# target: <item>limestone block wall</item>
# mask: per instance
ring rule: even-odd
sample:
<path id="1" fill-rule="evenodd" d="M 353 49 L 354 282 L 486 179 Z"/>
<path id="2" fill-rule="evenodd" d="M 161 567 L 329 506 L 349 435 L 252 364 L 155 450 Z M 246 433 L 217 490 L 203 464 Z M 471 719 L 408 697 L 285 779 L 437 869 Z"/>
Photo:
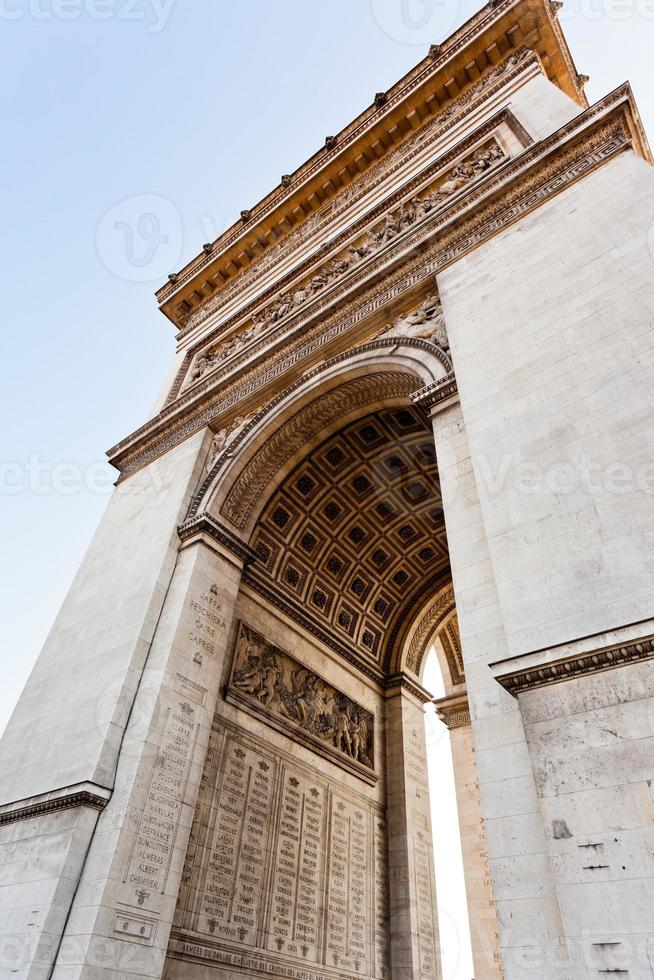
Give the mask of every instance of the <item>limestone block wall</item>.
<path id="1" fill-rule="evenodd" d="M 585 648 L 602 647 L 606 633 L 629 625 L 632 639 L 651 633 L 653 569 L 651 512 L 652 472 L 651 466 L 654 174 L 643 160 L 627 150 L 438 276 L 460 395 L 460 431 L 436 419 L 439 468 L 450 495 L 446 515 L 489 853 L 507 976 L 591 976 L 624 969 L 629 977 L 651 976 L 651 963 L 632 956 L 627 965 L 619 959 L 624 950 L 641 949 L 651 923 L 651 805 L 645 760 L 651 738 L 651 663 L 629 666 L 520 696 L 520 704 L 491 680 L 488 664 L 508 658 L 553 659 L 552 647 L 585 638 Z M 532 952 L 519 967 L 515 944 Z"/>
<path id="2" fill-rule="evenodd" d="M 0 803 L 12 802 L 87 780 L 111 788 L 120 740 L 138 679 L 174 567 L 179 544 L 177 525 L 183 518 L 201 470 L 201 448 L 205 434 L 198 433 L 117 487 L 0 743 Z"/>
<path id="3" fill-rule="evenodd" d="M 653 407 L 654 215 L 654 172 L 643 160 L 627 150 L 442 273 L 439 282 L 477 486 L 509 645 L 518 654 L 650 617 L 654 575 L 652 516 L 651 420 Z"/>
<path id="4" fill-rule="evenodd" d="M 512 110 L 527 129 L 536 142 L 544 139 L 581 113 L 579 105 L 551 82 L 541 73 L 519 86 L 510 95 L 509 103 Z"/>
<path id="5" fill-rule="evenodd" d="M 184 514 L 202 466 L 204 434 L 200 433 L 135 475 L 116 490 L 0 744 L 0 969 L 19 980 L 37 980 L 50 976 L 102 806 L 110 796 L 122 740 L 141 675 L 175 565 L 179 543 L 176 526 Z M 24 813 L 17 823 L 12 815 L 17 803 Z"/>
<path id="6" fill-rule="evenodd" d="M 476 765 L 504 971 L 508 980 L 524 980 L 538 976 L 540 980 L 572 980 L 554 883 L 532 767 L 518 702 L 496 682 L 488 664 L 507 656 L 507 641 L 466 432 L 458 404 L 438 414 L 434 419 L 434 430 L 461 640 L 474 741 Z"/>
<path id="7" fill-rule="evenodd" d="M 475 976 L 475 980 L 498 980 L 504 976 L 499 947 L 499 936 L 497 930 L 497 919 L 488 859 L 488 849 L 480 799 L 472 730 L 468 723 L 451 728 L 450 741 L 454 770 L 470 929 Z"/>
<path id="8" fill-rule="evenodd" d="M 24 980 L 45 980 L 49 977 L 79 878 L 80 871 L 99 815 L 95 809 L 79 806 L 0 826 L 0 976 Z"/>
<path id="9" fill-rule="evenodd" d="M 575 976 L 592 976 L 614 972 L 636 980 L 651 978 L 654 964 L 653 932 L 654 886 L 654 786 L 652 760 L 654 756 L 654 667 L 646 662 L 576 679 L 519 696 L 551 858 Z"/>

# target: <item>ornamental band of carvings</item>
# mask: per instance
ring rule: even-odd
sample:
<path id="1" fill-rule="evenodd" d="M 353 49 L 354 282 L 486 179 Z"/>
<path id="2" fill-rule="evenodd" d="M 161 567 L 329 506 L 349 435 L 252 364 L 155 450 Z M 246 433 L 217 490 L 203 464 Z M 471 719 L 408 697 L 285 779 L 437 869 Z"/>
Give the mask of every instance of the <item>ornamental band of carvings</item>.
<path id="1" fill-rule="evenodd" d="M 189 374 L 189 384 L 193 384 L 220 366 L 247 345 L 261 336 L 264 331 L 293 314 L 331 284 L 345 276 L 357 265 L 370 257 L 400 236 L 412 226 L 421 224 L 430 214 L 445 205 L 448 199 L 493 168 L 505 162 L 509 158 L 496 139 L 492 139 L 483 147 L 462 160 L 438 180 L 436 187 L 403 203 L 396 210 L 388 212 L 382 221 L 335 258 L 316 270 L 308 280 L 295 286 L 290 292 L 280 295 L 268 306 L 254 316 L 250 328 L 232 335 L 217 346 L 206 348 L 197 356 Z"/>
<path id="2" fill-rule="evenodd" d="M 491 68 L 461 95 L 438 112 L 432 120 L 357 178 L 332 200 L 280 241 L 269 247 L 256 263 L 225 284 L 220 291 L 201 306 L 187 315 L 179 335 L 181 339 L 230 298 L 237 296 L 261 278 L 281 255 L 285 257 L 303 245 L 312 236 L 324 231 L 329 224 L 403 166 L 426 146 L 437 141 L 452 124 L 455 117 L 461 116 L 475 104 L 483 102 L 529 65 L 540 68 L 538 55 L 526 47 L 515 51 L 499 64 Z M 174 288 L 178 288 L 192 275 L 197 275 L 202 267 L 211 264 L 210 252 L 208 257 L 202 256 L 197 267 L 190 271 L 189 276 L 178 278 Z M 175 289 L 164 287 L 171 295 Z M 167 299 L 161 292 L 160 300 Z"/>
<path id="3" fill-rule="evenodd" d="M 470 707 L 466 693 L 461 694 L 457 694 L 437 700 L 433 702 L 436 708 L 437 715 L 450 731 L 469 727 L 471 724 Z"/>
<path id="4" fill-rule="evenodd" d="M 436 410 L 443 407 L 444 403 L 449 404 L 451 400 L 458 397 L 458 387 L 453 371 L 443 378 L 415 392 L 411 396 L 411 401 L 416 405 L 426 410 L 431 410 L 432 417 L 436 414 Z"/>
<path id="5" fill-rule="evenodd" d="M 0 826 L 39 816 L 43 816 L 57 811 L 79 807 L 86 807 L 99 811 L 105 808 L 108 801 L 107 797 L 87 791 L 80 791 L 56 797 L 52 799 L 22 806 L 18 804 L 15 808 L 7 809 L 0 813 Z"/>
<path id="6" fill-rule="evenodd" d="M 480 193 L 487 193 L 489 189 L 489 180 L 480 181 L 480 187 L 474 191 L 464 195 L 463 201 L 459 200 L 460 195 L 457 195 L 457 209 L 461 207 L 464 202 L 467 206 L 479 197 Z M 564 134 L 568 133 L 574 128 L 571 123 L 564 127 L 555 135 L 558 139 L 551 138 L 539 144 L 534 148 L 533 153 L 543 153 L 543 149 L 558 142 Z M 425 223 L 428 228 L 433 232 L 431 228 L 433 221 L 433 216 L 439 214 L 441 217 L 440 225 L 444 224 L 450 216 L 450 210 L 442 208 L 435 208 L 429 218 Z M 361 263 L 367 277 L 379 267 L 387 263 L 388 259 L 387 250 L 384 249 L 384 258 L 379 262 L 375 262 L 371 265 L 369 261 Z M 529 162 L 529 156 L 522 154 L 515 158 L 511 163 L 511 171 L 518 168 L 518 164 L 523 165 Z M 279 328 L 275 331 L 275 339 L 293 328 L 295 317 L 287 317 L 290 325 L 284 324 L 284 329 L 280 331 Z M 405 242 L 406 237 L 403 233 L 401 240 L 404 245 L 409 245 L 416 247 L 420 239 L 415 233 Z M 603 108 L 615 100 L 616 96 L 625 93 L 620 90 L 603 101 Z M 311 315 L 315 315 L 325 306 L 324 302 L 312 307 Z M 598 111 L 598 107 L 594 107 L 585 114 L 586 119 L 592 118 Z M 174 394 L 179 391 L 179 386 L 182 380 L 180 376 L 177 381 L 174 388 Z M 250 357 L 254 350 L 248 344 L 248 351 L 246 356 Z M 266 331 L 267 336 L 263 342 L 267 344 L 270 340 L 269 331 Z M 478 213 L 473 216 L 473 222 L 477 219 L 476 224 L 480 223 Z M 233 360 L 230 353 L 229 361 L 231 366 L 235 366 L 236 362 L 232 364 Z M 188 389 L 190 394 L 195 393 L 195 385 L 192 389 Z M 181 370 L 185 374 L 188 368 L 185 365 Z M 479 131 L 472 135 L 479 138 Z M 219 331 L 222 332 L 225 325 L 223 324 Z M 578 120 L 575 118 L 574 123 L 578 125 Z M 497 183 L 497 177 L 491 184 Z M 239 343 L 239 349 L 245 346 Z M 504 168 L 502 168 L 502 176 L 504 176 Z M 202 389 L 208 382 L 200 386 Z M 183 397 L 188 393 L 184 390 Z M 472 244 L 477 244 L 479 238 Z M 493 227 L 493 231 L 498 230 Z M 210 372 L 212 377 L 214 372 Z M 236 361 L 240 359 L 236 357 Z"/>
<path id="7" fill-rule="evenodd" d="M 430 640 L 440 624 L 455 609 L 455 601 L 453 587 L 451 586 L 431 604 L 422 618 L 411 640 L 406 658 L 406 667 L 416 674 L 420 673 L 423 658 Z M 452 678 L 453 682 L 458 683 L 457 678 Z"/>
<path id="8" fill-rule="evenodd" d="M 235 377 L 174 423 L 170 417 L 181 409 L 177 403 L 168 406 L 151 422 L 141 427 L 111 450 L 114 463 L 126 476 L 264 387 L 289 369 L 318 351 L 338 336 L 364 321 L 404 292 L 419 285 L 488 238 L 563 190 L 593 169 L 633 145 L 635 137 L 629 122 L 628 88 L 623 87 L 531 150 L 527 151 L 502 169 L 501 194 L 495 181 L 484 181 L 456 207 L 467 206 L 480 196 L 488 196 L 486 203 L 460 220 L 447 208 L 434 227 L 428 227 L 427 238 L 439 232 L 432 243 L 416 257 L 416 248 L 425 236 L 424 232 L 406 243 L 413 255 L 397 271 L 374 282 L 359 296 L 310 327 L 304 326 L 302 335 L 262 363 L 256 365 L 244 376 Z M 578 132 L 578 136 L 562 152 L 561 141 Z M 376 262 L 366 269 L 366 278 L 379 272 Z M 591 128 L 588 123 L 600 114 L 606 115 Z M 387 257 L 378 268 L 387 264 Z"/>
<path id="9" fill-rule="evenodd" d="M 374 780 L 374 717 L 372 713 L 347 697 L 285 652 L 275 647 L 252 628 L 241 622 L 237 637 L 231 675 L 227 693 L 228 699 L 263 716 L 278 729 L 370 781 Z"/>
<path id="10" fill-rule="evenodd" d="M 388 399 L 409 395 L 415 388 L 414 376 L 400 373 L 384 373 L 352 381 L 314 401 L 298 412 L 269 438 L 238 477 L 223 506 L 221 513 L 240 529 L 245 527 L 260 494 L 267 484 L 306 443 L 328 425 L 344 418 L 347 412 Z"/>
<path id="11" fill-rule="evenodd" d="M 641 661 L 648 661 L 654 659 L 654 638 L 650 637 L 634 643 L 613 647 L 548 664 L 542 667 L 519 670 L 497 677 L 498 682 L 511 694 L 515 697 L 525 692 L 591 674 L 617 668 Z"/>

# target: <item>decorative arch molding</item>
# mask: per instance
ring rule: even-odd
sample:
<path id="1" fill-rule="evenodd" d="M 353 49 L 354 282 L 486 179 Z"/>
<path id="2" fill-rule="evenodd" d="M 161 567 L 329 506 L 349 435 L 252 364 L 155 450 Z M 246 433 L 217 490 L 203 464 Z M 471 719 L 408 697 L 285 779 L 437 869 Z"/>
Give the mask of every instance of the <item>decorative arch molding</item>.
<path id="1" fill-rule="evenodd" d="M 401 649 L 401 661 L 398 669 L 410 671 L 420 677 L 425 655 L 432 639 L 455 613 L 456 608 L 453 584 L 450 582 L 429 601 L 418 619 L 413 631 L 408 635 Z M 463 679 L 457 667 L 448 660 L 444 672 L 445 679 L 453 686 L 462 683 Z"/>
<path id="2" fill-rule="evenodd" d="M 349 413 L 375 404 L 409 396 L 416 385 L 411 375 L 389 372 L 382 372 L 369 378 L 358 377 L 316 399 L 295 414 L 279 428 L 239 474 L 221 508 L 221 514 L 241 530 L 246 526 L 260 492 L 279 471 L 286 468 L 290 460 L 320 433 L 346 417 Z"/>
<path id="3" fill-rule="evenodd" d="M 289 466 L 307 444 L 344 419 L 343 412 L 351 414 L 378 405 L 412 401 L 418 404 L 422 392 L 431 392 L 441 383 L 451 386 L 453 379 L 451 361 L 441 349 L 429 341 L 400 337 L 385 336 L 338 355 L 319 365 L 286 388 L 247 420 L 217 454 L 191 503 L 187 520 L 209 511 L 236 528 L 246 541 L 257 516 L 257 503 L 279 472 Z M 269 447 L 273 442 L 282 459 Z"/>

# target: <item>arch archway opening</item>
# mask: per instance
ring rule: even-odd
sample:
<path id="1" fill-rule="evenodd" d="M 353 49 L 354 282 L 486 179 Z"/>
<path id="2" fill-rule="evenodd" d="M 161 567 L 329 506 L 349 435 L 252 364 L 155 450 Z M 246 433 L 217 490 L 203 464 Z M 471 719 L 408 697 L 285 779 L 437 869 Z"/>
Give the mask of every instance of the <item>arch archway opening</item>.
<path id="1" fill-rule="evenodd" d="M 456 775 L 450 732 L 445 722 L 438 716 L 436 705 L 432 702 L 425 708 L 425 725 L 436 877 L 436 892 L 438 896 L 438 916 L 443 980 L 468 980 L 475 975 L 462 846 L 462 835 L 456 788 Z M 443 665 L 449 662 L 449 655 L 444 649 L 438 633 L 429 642 L 421 667 L 421 681 L 435 700 L 445 699 L 451 684 Z"/>
<path id="2" fill-rule="evenodd" d="M 346 374 L 342 385 L 331 383 L 311 398 L 280 400 L 281 410 L 241 428 L 237 442 L 227 445 L 226 470 L 219 479 L 220 460 L 209 470 L 203 507 L 246 546 L 252 559 L 244 570 L 237 599 L 232 658 L 225 684 L 225 703 L 215 736 L 215 772 L 207 774 L 205 794 L 215 793 L 225 765 L 246 766 L 250 751 L 257 753 L 278 788 L 269 796 L 270 818 L 284 853 L 275 853 L 248 908 L 258 902 L 256 939 L 267 951 L 344 971 L 348 976 L 385 977 L 394 965 L 413 963 L 413 975 L 440 975 L 437 904 L 424 714 L 430 696 L 421 681 L 436 630 L 448 694 L 464 687 L 444 515 L 431 420 L 409 397 L 422 382 L 406 370 L 394 371 L 387 363 L 369 376 Z M 234 938 L 216 915 L 205 920 L 193 896 L 177 914 L 181 932 Z M 307 806 L 315 813 L 308 866 L 302 857 Z M 288 910 L 288 897 L 303 895 L 302 923 Z M 241 740 L 236 761 L 222 758 L 235 737 Z M 197 812 L 198 829 L 212 811 L 206 799 Z M 273 867 L 276 860 L 289 869 L 283 882 Z M 449 927 L 442 930 L 449 951 L 453 941 Z M 200 865 L 190 877 L 208 875 Z"/>

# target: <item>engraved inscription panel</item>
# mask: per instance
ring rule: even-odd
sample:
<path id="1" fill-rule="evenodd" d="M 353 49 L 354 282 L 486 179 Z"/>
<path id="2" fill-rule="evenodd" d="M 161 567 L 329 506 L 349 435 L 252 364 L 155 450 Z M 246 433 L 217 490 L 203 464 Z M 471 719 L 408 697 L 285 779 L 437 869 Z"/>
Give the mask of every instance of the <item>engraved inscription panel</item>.
<path id="1" fill-rule="evenodd" d="M 225 748 L 212 817 L 212 831 L 209 843 L 209 855 L 196 928 L 200 931 L 226 939 L 254 944 L 256 940 L 263 883 L 263 870 L 269 830 L 272 793 L 271 767 L 263 758 L 237 743 L 229 742 Z"/>
<path id="2" fill-rule="evenodd" d="M 317 962 L 319 958 L 322 903 L 321 885 L 325 864 L 326 790 L 312 780 L 285 768 L 283 775 L 272 888 L 271 915 L 268 948 Z"/>
<path id="3" fill-rule="evenodd" d="M 366 975 L 367 878 L 369 833 L 368 816 L 361 808 L 335 794 L 331 801 L 330 860 L 330 874 L 327 919 L 326 963 L 358 976 Z"/>
<path id="4" fill-rule="evenodd" d="M 206 655 L 212 658 L 216 656 L 216 641 L 220 634 L 224 634 L 226 626 L 221 603 L 217 586 L 213 584 L 208 591 L 201 594 L 198 599 L 191 596 L 188 600 L 189 626 L 188 639 L 195 648 L 194 661 L 201 666 Z"/>
<path id="5" fill-rule="evenodd" d="M 381 815 L 373 816 L 374 823 L 373 854 L 375 882 L 374 893 L 374 940 L 375 976 L 382 978 L 390 978 L 390 945 L 387 925 L 390 915 L 388 888 L 388 867 L 387 828 L 385 822 Z"/>
<path id="6" fill-rule="evenodd" d="M 363 795 L 332 783 L 320 772 L 221 718 L 216 717 L 186 862 L 171 944 L 173 956 L 187 954 L 229 964 L 247 963 L 267 974 L 316 978 L 326 976 L 388 978 L 388 866 L 385 814 L 381 808 Z"/>
<path id="7" fill-rule="evenodd" d="M 414 838 L 414 867 L 415 871 L 418 921 L 418 933 L 421 977 L 437 979 L 438 975 L 438 953 L 435 943 L 435 930 L 434 925 L 436 918 L 434 887 L 434 873 L 431 834 L 418 830 Z"/>
<path id="8" fill-rule="evenodd" d="M 151 774 L 144 805 L 138 819 L 137 830 L 133 841 L 123 879 L 135 888 L 135 894 L 139 904 L 158 893 L 164 892 L 188 782 L 199 725 L 195 720 L 197 707 L 186 701 L 179 701 L 168 707 L 154 764 Z"/>

